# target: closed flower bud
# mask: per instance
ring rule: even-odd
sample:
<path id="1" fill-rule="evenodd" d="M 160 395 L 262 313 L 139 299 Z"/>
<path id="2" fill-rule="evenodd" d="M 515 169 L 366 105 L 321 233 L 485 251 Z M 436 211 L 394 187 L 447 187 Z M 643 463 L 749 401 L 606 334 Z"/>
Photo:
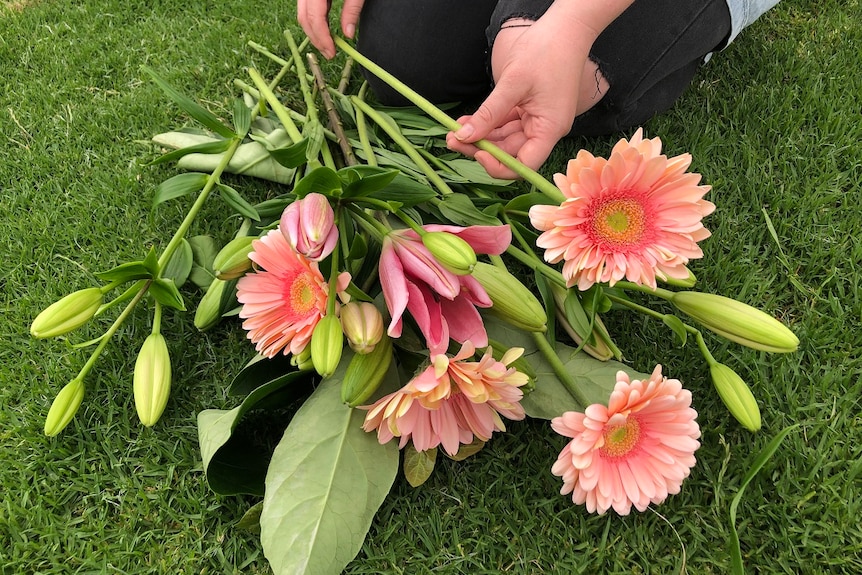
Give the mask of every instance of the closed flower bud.
<path id="1" fill-rule="evenodd" d="M 252 262 L 249 258 L 249 254 L 253 251 L 252 243 L 257 238 L 249 236 L 234 238 L 220 250 L 213 260 L 213 267 L 214 275 L 220 280 L 229 280 L 239 278 L 252 268 Z"/>
<path id="2" fill-rule="evenodd" d="M 384 379 L 392 362 L 392 341 L 388 336 L 384 336 L 371 352 L 364 355 L 354 354 L 349 363 L 342 382 L 341 395 L 342 401 L 351 407 L 355 407 L 366 402 L 380 386 Z"/>
<path id="3" fill-rule="evenodd" d="M 482 285 L 492 302 L 491 312 L 513 326 L 533 332 L 545 332 L 547 319 L 544 307 L 530 290 L 511 274 L 502 268 L 482 262 L 477 262 L 471 275 Z"/>
<path id="4" fill-rule="evenodd" d="M 31 324 L 30 331 L 32 336 L 39 339 L 59 336 L 70 332 L 80 327 L 93 318 L 95 314 L 103 302 L 103 293 L 99 288 L 93 287 L 77 291 L 66 296 L 52 304 L 40 313 Z"/>
<path id="5" fill-rule="evenodd" d="M 152 333 L 146 339 L 139 352 L 135 366 L 133 382 L 133 387 L 136 409 L 140 420 L 146 427 L 151 427 L 158 421 L 165 409 L 170 394 L 171 382 L 171 366 L 169 354 L 165 338 L 160 333 Z"/>
<path id="6" fill-rule="evenodd" d="M 83 380 L 76 378 L 66 385 L 57 395 L 52 403 L 45 421 L 44 432 L 46 436 L 51 437 L 55 436 L 61 432 L 70 422 L 80 407 L 84 394 L 84 387 Z"/>
<path id="7" fill-rule="evenodd" d="M 284 210 L 280 222 L 280 230 L 293 248 L 299 253 L 314 261 L 320 261 L 332 253 L 338 239 L 338 229 L 334 221 L 334 212 L 327 198 L 321 194 L 315 193 L 309 193 L 304 198 L 294 201 Z"/>
<path id="8" fill-rule="evenodd" d="M 297 368 L 297 369 L 305 371 L 314 369 L 314 366 L 311 355 L 311 345 L 306 345 L 300 353 L 292 356 L 290 360 L 291 365 Z"/>
<path id="9" fill-rule="evenodd" d="M 228 282 L 218 279 L 214 279 L 210 284 L 198 305 L 195 313 L 194 324 L 199 330 L 204 331 L 216 325 L 222 319 L 222 301 L 226 288 Z"/>
<path id="10" fill-rule="evenodd" d="M 724 364 L 715 363 L 709 367 L 713 383 L 721 399 L 735 419 L 749 431 L 758 431 L 761 427 L 761 414 L 757 403 L 752 392 L 748 386 L 736 372 Z"/>
<path id="11" fill-rule="evenodd" d="M 384 331 L 384 327 L 382 315 L 375 305 L 369 302 L 351 302 L 342 306 L 340 312 L 341 326 L 350 346 L 357 354 L 366 354 L 371 352 L 382 338 Z"/>
<path id="12" fill-rule="evenodd" d="M 659 277 L 660 280 L 669 285 L 677 287 L 689 289 L 695 285 L 697 280 L 695 275 L 686 266 L 682 266 L 688 274 L 688 277 L 680 279 L 681 278 L 665 277 Z"/>
<path id="13" fill-rule="evenodd" d="M 310 345 L 311 349 L 311 357 L 316 371 L 323 377 L 328 377 L 334 373 L 341 359 L 343 344 L 343 334 L 339 318 L 335 315 L 326 315 L 318 322 L 313 331 Z"/>
<path id="14" fill-rule="evenodd" d="M 466 275 L 472 272 L 477 262 L 475 251 L 466 241 L 457 235 L 445 232 L 426 232 L 421 238 L 424 245 L 441 265 L 447 270 L 457 275 Z"/>
<path id="15" fill-rule="evenodd" d="M 720 295 L 697 292 L 676 292 L 671 299 L 673 305 L 708 329 L 730 340 L 745 346 L 764 351 L 784 353 L 794 351 L 798 348 L 799 340 L 789 329 L 776 319 L 762 311 L 740 302 Z"/>

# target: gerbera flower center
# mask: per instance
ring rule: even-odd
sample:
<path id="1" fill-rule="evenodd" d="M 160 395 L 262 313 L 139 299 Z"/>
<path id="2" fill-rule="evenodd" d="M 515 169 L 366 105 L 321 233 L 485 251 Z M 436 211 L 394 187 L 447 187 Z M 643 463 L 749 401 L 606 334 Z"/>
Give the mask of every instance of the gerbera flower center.
<path id="1" fill-rule="evenodd" d="M 598 203 L 591 218 L 592 224 L 593 240 L 617 248 L 639 243 L 643 237 L 646 229 L 646 213 L 644 205 L 636 199 L 630 198 L 614 198 Z"/>
<path id="2" fill-rule="evenodd" d="M 318 301 L 321 291 L 315 277 L 311 272 L 306 271 L 296 275 L 292 281 L 286 282 L 283 298 L 289 309 L 289 313 L 295 316 L 304 316 L 317 308 Z"/>
<path id="3" fill-rule="evenodd" d="M 615 458 L 627 455 L 637 444 L 640 437 L 640 426 L 636 418 L 630 416 L 625 423 L 607 427 L 603 433 L 604 444 L 600 451 L 606 456 Z"/>

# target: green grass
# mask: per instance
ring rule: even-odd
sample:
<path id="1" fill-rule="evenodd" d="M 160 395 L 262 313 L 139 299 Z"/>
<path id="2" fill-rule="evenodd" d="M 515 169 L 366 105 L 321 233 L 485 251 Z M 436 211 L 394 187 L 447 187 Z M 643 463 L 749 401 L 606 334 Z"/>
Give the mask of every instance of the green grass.
<path id="1" fill-rule="evenodd" d="M 428 483 L 416 490 L 399 478 L 349 573 L 678 573 L 683 544 L 689 573 L 727 573 L 728 506 L 756 452 L 784 425 L 801 424 L 746 490 L 738 520 L 744 560 L 751 573 L 862 573 L 862 418 L 860 414 L 862 327 L 862 239 L 862 75 L 862 6 L 858 0 L 785 0 L 703 69 L 676 108 L 646 125 L 648 136 L 661 136 L 669 155 L 690 151 L 718 209 L 706 222 L 715 235 L 704 243 L 705 258 L 692 266 L 704 290 L 737 297 L 783 318 L 803 340 L 798 354 L 766 355 L 708 338 L 715 355 L 733 366 L 752 384 L 763 411 L 764 431 L 751 435 L 732 420 L 712 390 L 704 364 L 695 350 L 674 348 L 671 334 L 656 323 L 630 314 L 609 316 L 610 327 L 633 366 L 643 371 L 660 361 L 693 391 L 703 434 L 698 464 L 681 492 L 651 514 L 594 517 L 557 494 L 560 482 L 548 471 L 563 443 L 539 420 L 513 424 L 478 456 L 460 464 L 443 460 Z M 256 536 L 233 527 L 253 499 L 215 496 L 206 485 L 197 448 L 195 417 L 202 408 L 234 406 L 223 390 L 252 351 L 235 323 L 201 335 L 181 313 L 167 317 L 176 387 L 164 418 L 152 431 L 140 428 L 131 399 L 131 366 L 149 323 L 144 309 L 121 331 L 89 378 L 86 400 L 74 423 L 56 439 L 42 436 L 43 419 L 53 395 L 79 370 L 87 355 L 58 341 L 31 341 L 27 326 L 38 311 L 71 290 L 88 286 L 94 272 L 143 255 L 149 245 L 163 246 L 184 215 L 179 203 L 150 210 L 153 187 L 175 172 L 172 167 L 144 167 L 153 150 L 142 142 L 185 121 L 138 68 L 145 63 L 221 114 L 234 94 L 230 82 L 252 64 L 271 70 L 245 46 L 248 39 L 282 49 L 282 28 L 295 25 L 291 3 L 243 2 L 200 3 L 36 0 L 19 11 L 0 7 L 0 244 L 0 291 L 4 320 L 0 325 L 0 574 L 69 573 L 269 573 Z M 227 239 L 235 226 L 217 200 L 208 205 L 193 230 Z M 578 146 L 605 155 L 617 138 L 580 139 L 560 148 L 547 165 L 547 174 L 559 169 Z M 243 182 L 245 191 L 262 200 L 271 190 Z M 778 243 L 768 233 L 764 210 L 776 228 Z"/>

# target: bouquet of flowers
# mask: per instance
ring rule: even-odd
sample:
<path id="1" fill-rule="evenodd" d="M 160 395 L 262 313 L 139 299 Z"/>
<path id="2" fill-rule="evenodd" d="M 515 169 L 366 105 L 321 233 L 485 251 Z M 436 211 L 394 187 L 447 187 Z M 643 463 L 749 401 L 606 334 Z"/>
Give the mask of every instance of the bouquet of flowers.
<path id="1" fill-rule="evenodd" d="M 375 514 L 401 469 L 410 485 L 419 486 L 431 475 L 439 451 L 457 461 L 473 455 L 511 420 L 542 418 L 570 441 L 548 468 L 562 480 L 561 492 L 593 513 L 642 511 L 678 492 L 694 464 L 700 433 L 690 392 L 655 365 L 642 374 L 627 366 L 600 316 L 626 308 L 664 322 L 681 344 L 693 340 L 707 362 L 716 391 L 739 424 L 755 432 L 761 424 L 757 402 L 745 381 L 709 353 L 701 328 L 753 349 L 791 353 L 799 343 L 791 331 L 771 316 L 737 300 L 697 291 L 688 262 L 703 255 L 697 243 L 710 235 L 701 220 L 715 209 L 698 174 L 688 172 L 690 155 L 663 156 L 659 139 L 645 139 L 642 130 L 616 144 L 607 160 L 583 150 L 550 182 L 487 141 L 477 144 L 519 174 L 531 187 L 490 178 L 475 162 L 446 153 L 443 136 L 459 124 L 339 39 L 340 50 L 411 100 L 418 109 L 385 109 L 366 102 L 365 88 L 348 93 L 349 65 L 335 87 L 327 83 L 315 59 L 286 34 L 291 57 L 284 59 L 256 44 L 251 46 L 282 67 L 269 83 L 252 68 L 229 125 L 148 70 L 167 95 L 204 128 L 161 133 L 153 140 L 170 151 L 155 162 L 175 161 L 183 171 L 155 189 L 155 205 L 196 194 L 187 216 L 163 250 L 98 274 L 102 284 L 72 293 L 45 310 L 31 323 L 34 338 L 64 336 L 116 306 L 125 306 L 102 336 L 86 344 L 96 346 L 80 373 L 58 393 L 46 417 L 45 434 L 56 435 L 71 422 L 83 401 L 86 379 L 104 348 L 138 303 L 151 305 L 154 320 L 134 365 L 133 390 L 138 415 L 145 427 L 155 425 L 166 408 L 171 388 L 171 361 L 162 323 L 165 308 L 187 309 L 180 288 L 189 282 L 204 290 L 195 312 L 195 325 L 203 331 L 237 314 L 256 352 L 232 381 L 228 392 L 242 398 L 232 410 L 204 410 L 198 416 L 200 447 L 208 481 L 216 493 L 263 495 L 242 521 L 260 526 L 263 549 L 275 573 L 338 573 L 357 554 Z M 241 220 L 233 240 L 221 247 L 209 236 L 189 236 L 194 219 L 214 191 Z M 254 205 L 221 179 L 226 172 L 272 181 L 273 196 Z M 302 90 L 305 112 L 290 109 L 275 93 L 291 71 Z M 268 445 L 247 430 L 258 423 L 279 429 L 277 445 Z M 653 310 L 646 298 L 666 301 L 678 314 Z"/>

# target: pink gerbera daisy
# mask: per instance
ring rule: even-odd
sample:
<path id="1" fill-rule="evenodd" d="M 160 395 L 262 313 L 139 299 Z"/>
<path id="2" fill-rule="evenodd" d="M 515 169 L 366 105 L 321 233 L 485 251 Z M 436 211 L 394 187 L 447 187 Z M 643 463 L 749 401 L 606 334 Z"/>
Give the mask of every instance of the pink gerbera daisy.
<path id="1" fill-rule="evenodd" d="M 454 358 L 441 353 L 436 355 L 429 366 L 400 390 L 382 398 L 372 405 L 363 407 L 368 410 L 363 428 L 367 431 L 377 430 L 379 443 L 383 444 L 395 437 L 400 437 L 400 447 L 404 447 L 411 438 L 416 451 L 424 451 L 441 445 L 451 455 L 457 454 L 461 444 L 470 444 L 474 438 L 487 442 L 494 431 L 506 431 L 500 415 L 512 420 L 522 420 L 525 414 L 520 402 L 524 394 L 519 388 L 527 383 L 528 377 L 509 365 L 524 353 L 522 348 L 512 348 L 499 360 L 494 359 L 489 348 L 478 362 L 468 360 L 476 353 L 472 342 L 468 341 Z"/>
<path id="2" fill-rule="evenodd" d="M 255 273 L 247 274 L 237 283 L 237 299 L 243 305 L 239 316 L 244 319 L 243 326 L 248 332 L 248 338 L 255 343 L 258 352 L 270 358 L 281 352 L 299 354 L 309 342 L 315 326 L 325 313 L 328 296 L 328 286 L 315 262 L 296 252 L 278 228 L 253 243 L 253 250 L 248 256 L 260 270 Z M 343 291 L 351 279 L 349 274 L 343 273 L 339 276 L 337 291 Z"/>
<path id="3" fill-rule="evenodd" d="M 631 381 L 626 372 L 618 372 L 616 385 L 607 407 L 597 404 L 589 406 L 584 413 L 568 412 L 552 420 L 551 425 L 556 432 L 572 439 L 561 452 L 551 472 L 563 479 L 562 495 L 571 493 L 573 502 L 586 505 L 588 511 L 602 514 L 612 507 L 620 515 L 628 515 L 633 505 L 641 512 L 651 503 L 660 504 L 671 494 L 676 494 L 695 463 L 694 453 L 699 447 L 700 430 L 696 421 L 697 413 L 691 406 L 691 392 L 682 388 L 680 381 L 662 377 L 660 364 L 648 379 Z"/>
<path id="4" fill-rule="evenodd" d="M 609 161 L 582 150 L 568 164 L 566 174 L 555 174 L 554 181 L 566 198 L 560 206 L 535 205 L 529 210 L 532 226 L 543 232 L 536 244 L 545 249 L 544 258 L 549 263 L 565 262 L 562 271 L 569 287 L 576 285 L 583 291 L 596 283 L 607 282 L 611 285 L 624 278 L 639 284 L 656 288 L 656 278 L 689 278 L 686 262 L 703 255 L 697 243 L 711 235 L 701 224 L 701 219 L 715 210 L 714 204 L 702 198 L 711 187 L 698 185 L 701 175 L 686 172 L 692 160 L 689 153 L 670 158 L 661 154 L 660 138 L 644 139 L 639 128 L 630 141 L 620 140 L 613 149 Z"/>

